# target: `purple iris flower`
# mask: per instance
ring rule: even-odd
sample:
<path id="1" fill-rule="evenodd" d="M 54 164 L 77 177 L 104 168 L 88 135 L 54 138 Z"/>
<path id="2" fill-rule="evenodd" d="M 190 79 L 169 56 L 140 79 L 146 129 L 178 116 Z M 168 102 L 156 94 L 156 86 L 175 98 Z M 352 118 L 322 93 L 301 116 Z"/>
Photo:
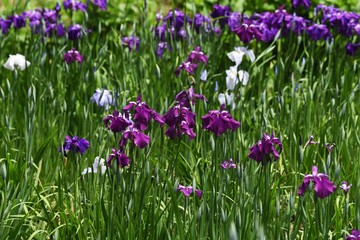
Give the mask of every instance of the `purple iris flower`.
<path id="1" fill-rule="evenodd" d="M 28 18 L 30 23 L 30 26 L 34 33 L 39 33 L 41 29 L 41 24 L 42 14 L 40 9 L 35 9 L 37 10 L 31 10 L 24 13 L 24 16 Z"/>
<path id="2" fill-rule="evenodd" d="M 331 153 L 335 147 L 337 145 L 335 143 L 331 144 L 327 143 L 324 145 L 326 147 L 329 153 Z"/>
<path id="3" fill-rule="evenodd" d="M 173 10 L 175 11 L 170 10 L 167 15 L 162 19 L 165 21 L 169 21 L 170 25 L 174 26 L 176 29 L 180 29 L 184 26 L 185 20 L 185 14 L 181 11 L 177 9 Z"/>
<path id="4" fill-rule="evenodd" d="M 311 4 L 310 0 L 292 0 L 292 5 L 294 9 L 295 7 L 295 9 L 300 7 L 301 6 L 305 7 L 305 9 L 306 9 L 310 8 Z"/>
<path id="5" fill-rule="evenodd" d="M 43 14 L 43 18 L 46 23 L 55 23 L 57 22 L 58 12 L 54 10 L 50 10 L 46 9 L 47 10 L 44 10 Z"/>
<path id="6" fill-rule="evenodd" d="M 165 36 L 167 29 L 166 23 L 165 23 L 162 25 L 156 26 L 154 30 L 155 32 L 155 37 L 159 39 L 160 41 L 165 42 Z"/>
<path id="7" fill-rule="evenodd" d="M 272 154 L 275 161 L 279 158 L 280 154 L 282 151 L 282 144 L 280 140 L 274 136 L 274 131 L 270 136 L 265 133 L 264 132 L 263 138 L 256 143 L 256 144 L 249 148 L 250 152 L 248 155 L 248 157 L 258 162 L 259 163 L 265 163 L 271 161 L 271 157 L 270 154 Z M 275 145 L 278 145 L 279 151 L 276 150 Z"/>
<path id="8" fill-rule="evenodd" d="M 195 71 L 197 68 L 197 64 L 189 62 L 189 61 L 185 62 L 181 62 L 183 63 L 175 70 L 175 75 L 178 76 L 179 76 L 181 70 L 184 70 L 190 74 L 193 75 Z"/>
<path id="9" fill-rule="evenodd" d="M 158 57 L 162 57 L 163 55 L 163 51 L 166 49 L 170 49 L 170 45 L 167 44 L 167 42 L 160 42 L 158 45 L 157 51 L 157 55 Z"/>
<path id="10" fill-rule="evenodd" d="M 8 33 L 8 29 L 11 27 L 12 21 L 7 19 L 4 19 L 0 18 L 0 28 L 2 32 L 2 34 L 6 34 Z"/>
<path id="11" fill-rule="evenodd" d="M 59 151 L 64 153 L 64 157 L 68 151 L 72 151 L 76 153 L 79 152 L 80 152 L 81 155 L 85 153 L 85 151 L 89 148 L 90 144 L 88 140 L 81 138 L 80 138 L 77 136 L 75 136 L 71 138 L 70 136 L 66 136 L 65 139 L 64 143 L 62 148 L 59 149 Z"/>
<path id="12" fill-rule="evenodd" d="M 83 56 L 74 48 L 72 48 L 72 49 L 65 53 L 64 55 L 64 59 L 66 63 L 71 63 L 75 62 L 82 63 L 83 61 Z"/>
<path id="13" fill-rule="evenodd" d="M 341 188 L 343 190 L 346 195 L 352 186 L 352 184 L 350 184 L 348 185 L 346 181 L 343 181 L 340 186 L 340 190 Z"/>
<path id="14" fill-rule="evenodd" d="M 134 126 L 132 125 L 130 125 L 124 132 L 121 139 L 119 144 L 122 149 L 126 144 L 128 140 L 132 141 L 137 147 L 141 149 L 145 147 L 149 144 L 150 140 L 150 137 L 146 135 L 141 131 Z"/>
<path id="15" fill-rule="evenodd" d="M 351 233 L 351 234 L 346 236 L 345 240 L 360 240 L 360 230 L 357 230 L 353 229 Z"/>
<path id="16" fill-rule="evenodd" d="M 26 20 L 25 16 L 21 15 L 16 15 L 8 17 L 9 20 L 12 20 L 14 28 L 17 29 L 18 29 L 22 28 L 26 26 Z"/>
<path id="17" fill-rule="evenodd" d="M 196 31 L 200 31 L 200 27 L 201 29 L 204 25 L 204 23 L 209 21 L 209 19 L 205 16 L 199 13 L 196 13 L 193 20 L 193 24 L 194 28 Z"/>
<path id="18" fill-rule="evenodd" d="M 77 24 L 74 25 L 69 27 L 68 30 L 68 38 L 71 40 L 75 40 L 81 37 L 81 31 L 82 29 L 81 25 Z"/>
<path id="19" fill-rule="evenodd" d="M 108 115 L 108 116 L 103 119 L 105 120 L 103 120 L 106 127 L 113 132 L 116 133 L 124 131 L 128 126 L 132 125 L 132 122 L 128 119 L 124 118 L 118 111 L 114 110 L 112 115 Z"/>
<path id="20" fill-rule="evenodd" d="M 164 121 L 159 113 L 149 107 L 142 99 L 141 95 L 139 95 L 136 102 L 131 102 L 126 106 L 123 109 L 124 113 L 125 111 L 125 116 L 127 116 L 131 110 L 134 110 L 134 115 L 133 113 L 134 119 L 134 126 L 142 131 L 146 129 L 149 123 L 152 119 L 159 123 L 161 127 L 163 126 L 165 122 Z"/>
<path id="21" fill-rule="evenodd" d="M 122 45 L 129 48 L 130 52 L 131 51 L 135 49 L 138 50 L 139 48 L 140 42 L 139 38 L 134 36 L 129 36 L 131 37 L 122 37 Z"/>
<path id="22" fill-rule="evenodd" d="M 358 43 L 348 43 L 346 46 L 346 53 L 352 56 L 355 56 L 358 49 L 360 49 L 360 42 Z"/>
<path id="23" fill-rule="evenodd" d="M 208 130 L 216 134 L 216 136 L 219 136 L 226 132 L 229 128 L 233 131 L 240 127 L 240 123 L 233 119 L 231 115 L 226 111 L 224 110 L 225 108 L 225 104 L 222 104 L 220 110 L 213 110 L 209 111 L 209 113 L 202 117 L 202 128 L 206 130 Z"/>
<path id="24" fill-rule="evenodd" d="M 187 90 L 184 90 L 177 94 L 175 98 L 180 105 L 190 109 L 191 105 L 195 105 L 195 100 L 198 99 L 202 100 L 203 101 L 208 102 L 208 99 L 204 96 L 200 94 L 195 93 L 193 88 L 192 87 Z"/>
<path id="25" fill-rule="evenodd" d="M 240 27 L 234 30 L 235 33 L 244 44 L 248 44 L 251 40 L 255 38 L 261 40 L 262 36 L 262 34 L 260 31 L 260 25 L 253 24 L 243 23 Z"/>
<path id="26" fill-rule="evenodd" d="M 238 12 L 229 12 L 228 17 L 228 21 L 227 23 L 231 31 L 235 31 L 237 29 L 241 27 L 241 23 L 242 19 L 241 14 Z"/>
<path id="27" fill-rule="evenodd" d="M 77 11 L 79 10 L 83 12 L 86 12 L 87 8 L 87 5 L 79 1 L 75 0 L 64 0 L 63 3 L 64 9 L 66 10 L 71 9 L 73 11 Z"/>
<path id="28" fill-rule="evenodd" d="M 227 15 L 231 10 L 229 6 L 222 6 L 218 4 L 214 4 L 216 5 L 213 5 L 213 12 L 209 15 L 213 18 L 219 18 L 220 25 L 223 29 L 227 23 Z"/>
<path id="29" fill-rule="evenodd" d="M 286 27 L 285 30 L 286 33 L 290 31 L 291 31 L 297 35 L 299 36 L 303 32 L 306 30 L 307 25 L 310 21 L 301 17 L 294 15 L 287 15 L 285 18 L 286 23 L 285 26 Z"/>
<path id="30" fill-rule="evenodd" d="M 326 25 L 320 24 L 315 24 L 315 23 L 308 27 L 307 27 L 306 31 L 308 35 L 309 35 L 312 40 L 317 41 L 321 39 L 327 40 L 328 39 L 332 37 L 332 36 L 329 30 Z"/>
<path id="31" fill-rule="evenodd" d="M 311 181 L 314 183 L 314 190 L 316 194 L 319 198 L 324 198 L 328 196 L 335 191 L 336 187 L 329 179 L 328 175 L 327 175 L 323 173 L 318 173 L 318 167 L 313 165 L 312 170 L 312 174 L 306 175 L 304 178 L 302 185 L 299 187 L 298 191 L 298 195 L 303 196 Z"/>
<path id="32" fill-rule="evenodd" d="M 107 8 L 107 0 L 94 0 L 92 1 L 94 5 L 98 7 L 102 10 L 106 10 Z"/>
<path id="33" fill-rule="evenodd" d="M 204 62 L 202 63 L 207 64 L 208 58 L 202 51 L 201 53 L 201 48 L 200 46 L 196 46 L 194 50 L 191 52 L 186 61 L 186 62 L 190 62 L 194 64 L 196 64 L 200 62 Z"/>
<path id="34" fill-rule="evenodd" d="M 181 191 L 183 193 L 185 197 L 189 197 L 192 193 L 193 191 L 193 187 L 191 186 L 184 186 L 179 184 L 178 189 L 177 187 L 177 191 Z M 199 199 L 201 198 L 203 194 L 201 190 L 195 189 L 195 193 L 196 195 Z"/>
<path id="35" fill-rule="evenodd" d="M 111 153 L 107 160 L 107 166 L 110 167 L 111 167 L 111 163 L 113 159 L 115 159 L 119 167 L 125 167 L 129 165 L 130 163 L 130 161 L 126 154 L 121 150 L 117 150 L 113 148 Z"/>
<path id="36" fill-rule="evenodd" d="M 181 135 L 185 134 L 189 136 L 190 140 L 194 139 L 196 135 L 192 129 L 196 126 L 195 122 L 195 118 L 196 114 L 193 113 L 190 109 L 179 104 L 177 104 L 169 109 L 167 113 L 163 116 L 165 123 L 170 127 L 165 131 L 165 135 L 167 135 L 170 139 L 174 139 L 181 136 Z"/>
<path id="37" fill-rule="evenodd" d="M 232 168 L 236 168 L 236 164 L 234 163 L 232 159 L 228 160 L 230 161 L 225 161 L 221 164 L 220 165 L 222 168 L 226 170 Z"/>

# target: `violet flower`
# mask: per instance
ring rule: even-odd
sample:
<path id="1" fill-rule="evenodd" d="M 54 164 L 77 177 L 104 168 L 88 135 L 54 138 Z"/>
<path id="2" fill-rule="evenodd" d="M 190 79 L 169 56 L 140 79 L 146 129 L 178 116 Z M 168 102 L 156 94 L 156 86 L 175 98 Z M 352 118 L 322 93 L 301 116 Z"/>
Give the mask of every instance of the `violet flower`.
<path id="1" fill-rule="evenodd" d="M 129 165 L 130 163 L 130 161 L 126 154 L 121 150 L 117 150 L 113 148 L 111 153 L 107 160 L 107 166 L 110 167 L 111 167 L 111 163 L 113 159 L 115 159 L 119 167 L 125 167 Z"/>
<path id="2" fill-rule="evenodd" d="M 200 46 L 196 46 L 194 50 L 191 52 L 186 61 L 186 62 L 190 62 L 196 64 L 200 62 L 204 62 L 202 63 L 207 64 L 208 58 L 202 51 L 201 53 L 201 48 Z"/>
<path id="3" fill-rule="evenodd" d="M 139 50 L 140 41 L 138 37 L 132 36 L 128 37 L 122 37 L 122 45 L 129 48 L 130 51 L 135 50 L 133 49 Z"/>
<path id="4" fill-rule="evenodd" d="M 236 168 L 236 164 L 234 163 L 232 159 L 228 160 L 230 161 L 225 161 L 221 164 L 220 165 L 222 168 L 226 170 L 232 168 Z"/>
<path id="5" fill-rule="evenodd" d="M 190 74 L 193 75 L 197 67 L 197 64 L 196 64 L 189 62 L 182 62 L 182 63 L 175 71 L 175 75 L 178 76 L 179 76 L 181 70 L 184 70 Z"/>
<path id="6" fill-rule="evenodd" d="M 82 156 L 88 148 L 89 148 L 90 144 L 88 140 L 81 138 L 80 138 L 77 136 L 75 136 L 71 138 L 70 136 L 66 136 L 65 139 L 64 143 L 61 149 L 60 147 L 58 151 L 64 153 L 64 157 L 68 151 L 72 151 L 76 153 L 79 152 Z"/>
<path id="7" fill-rule="evenodd" d="M 327 143 L 324 145 L 326 147 L 329 153 L 331 153 L 336 145 L 335 143 L 331 144 Z"/>
<path id="8" fill-rule="evenodd" d="M 157 51 L 157 55 L 158 57 L 162 57 L 163 55 L 163 51 L 167 49 L 170 49 L 170 45 L 167 44 L 167 42 L 160 42 L 158 45 Z"/>
<path id="9" fill-rule="evenodd" d="M 107 8 L 107 0 L 92 0 L 92 3 L 96 6 L 100 8 L 102 10 L 106 10 Z"/>
<path id="10" fill-rule="evenodd" d="M 81 63 L 83 62 L 83 56 L 74 48 L 73 48 L 64 54 L 64 58 L 65 62 L 69 64 L 70 63 L 76 62 Z"/>
<path id="11" fill-rule="evenodd" d="M 299 6 L 303 6 L 305 9 L 309 9 L 311 5 L 311 4 L 310 0 L 292 0 L 292 4 L 293 8 L 296 8 L 294 9 L 301 7 Z"/>
<path id="12" fill-rule="evenodd" d="M 220 110 L 213 110 L 209 111 L 209 113 L 202 117 L 202 127 L 204 130 L 208 130 L 216 134 L 216 136 L 219 136 L 226 132 L 229 128 L 233 131 L 240 127 L 240 123 L 233 119 L 231 115 L 226 111 L 224 110 L 226 105 L 222 104 Z"/>
<path id="13" fill-rule="evenodd" d="M 81 37 L 81 32 L 82 28 L 79 24 L 75 24 L 75 25 L 69 27 L 68 30 L 68 38 L 71 40 L 75 40 Z"/>
<path id="14" fill-rule="evenodd" d="M 346 181 L 343 181 L 340 186 L 340 190 L 341 188 L 343 190 L 346 195 L 352 186 L 352 184 L 350 184 L 348 185 Z"/>
<path id="15" fill-rule="evenodd" d="M 9 20 L 12 20 L 14 28 L 17 29 L 18 29 L 22 28 L 26 26 L 26 20 L 25 16 L 21 15 L 16 15 L 8 17 Z"/>
<path id="16" fill-rule="evenodd" d="M 229 6 L 222 6 L 218 4 L 214 4 L 216 5 L 213 5 L 213 11 L 210 15 L 211 17 L 216 19 L 219 18 L 219 21 L 221 28 L 224 28 L 227 23 L 227 17 L 226 17 L 231 10 Z"/>
<path id="17" fill-rule="evenodd" d="M 191 186 L 184 186 L 179 184 L 178 189 L 177 187 L 177 191 L 181 191 L 184 195 L 185 197 L 189 197 L 193 192 L 193 187 Z M 202 197 L 203 193 L 201 190 L 195 189 L 195 192 L 196 196 L 200 199 Z"/>
<path id="18" fill-rule="evenodd" d="M 307 27 L 306 31 L 309 36 L 312 40 L 317 41 L 322 39 L 326 40 L 332 37 L 332 36 L 329 30 L 326 25 L 320 24 L 315 24 L 315 23 L 308 27 Z"/>
<path id="19" fill-rule="evenodd" d="M 114 110 L 112 115 L 108 115 L 108 116 L 103 119 L 105 120 L 103 120 L 106 127 L 113 132 L 116 133 L 124 131 L 128 126 L 132 125 L 132 122 L 128 119 L 124 118 L 118 111 Z"/>
<path id="20" fill-rule="evenodd" d="M 159 113 L 149 107 L 142 99 L 141 95 L 139 95 L 136 102 L 131 102 L 126 106 L 123 109 L 125 113 L 125 116 L 128 115 L 131 110 L 134 110 L 134 115 L 133 113 L 134 119 L 134 126 L 140 130 L 141 131 L 145 130 L 152 119 L 159 123 L 161 127 L 163 126 L 165 122 L 164 121 Z"/>
<path id="21" fill-rule="evenodd" d="M 346 236 L 345 240 L 360 240 L 360 229 L 358 230 L 353 229 L 351 233 L 351 234 Z"/>
<path id="22" fill-rule="evenodd" d="M 146 135 L 141 131 L 134 126 L 132 125 L 130 125 L 124 132 L 121 139 L 119 144 L 121 149 L 125 146 L 128 140 L 132 141 L 137 147 L 141 149 L 145 147 L 149 144 L 150 140 L 150 137 Z"/>
<path id="23" fill-rule="evenodd" d="M 314 183 L 314 190 L 316 194 L 319 198 L 324 198 L 328 196 L 335 191 L 336 187 L 329 179 L 328 175 L 327 175 L 323 173 L 318 173 L 318 167 L 313 165 L 312 170 L 312 174 L 306 175 L 304 178 L 302 185 L 299 187 L 298 191 L 298 195 L 303 196 L 311 181 Z"/>
<path id="24" fill-rule="evenodd" d="M 99 107 L 105 107 L 106 110 L 108 110 L 109 106 L 114 104 L 113 98 L 110 91 L 105 89 L 96 89 L 94 94 L 90 99 L 91 102 L 95 102 Z"/>
<path id="25" fill-rule="evenodd" d="M 0 28 L 2 32 L 2 34 L 6 34 L 8 33 L 8 29 L 11 27 L 12 21 L 7 19 L 4 19 L 0 18 Z"/>
<path id="26" fill-rule="evenodd" d="M 271 136 L 270 136 L 265 133 L 264 132 L 263 138 L 256 143 L 256 144 L 249 148 L 250 152 L 248 155 L 248 157 L 258 162 L 259 163 L 265 163 L 271 161 L 271 153 L 273 156 L 273 160 L 277 160 L 280 156 L 280 154 L 282 151 L 282 144 L 280 140 L 274 136 L 274 132 L 272 132 Z M 278 151 L 276 150 L 275 145 L 277 145 L 279 150 Z"/>
<path id="27" fill-rule="evenodd" d="M 185 20 L 185 14 L 181 11 L 177 9 L 173 10 L 175 11 L 170 10 L 167 15 L 162 19 L 165 21 L 169 21 L 170 25 L 174 26 L 176 29 L 180 29 L 184 26 Z"/>
<path id="28" fill-rule="evenodd" d="M 174 139 L 181 136 L 181 135 L 185 134 L 189 136 L 190 140 L 194 139 L 196 135 L 192 129 L 196 126 L 195 122 L 195 118 L 196 114 L 193 113 L 190 108 L 185 107 L 180 104 L 177 104 L 169 109 L 167 113 L 163 116 L 165 123 L 170 127 L 165 131 L 165 135 L 167 135 L 170 139 Z"/>
<path id="29" fill-rule="evenodd" d="M 77 11 L 79 10 L 83 12 L 86 12 L 87 8 L 87 5 L 79 1 L 75 0 L 64 0 L 63 3 L 64 9 L 66 10 L 71 9 L 73 11 Z"/>
<path id="30" fill-rule="evenodd" d="M 360 50 L 360 42 L 358 43 L 348 43 L 346 46 L 346 53 L 352 56 L 355 56 L 357 51 L 358 51 L 359 48 Z"/>
<path id="31" fill-rule="evenodd" d="M 181 91 L 181 92 L 177 94 L 175 98 L 181 106 L 183 106 L 190 109 L 191 105 L 195 105 L 195 100 L 198 99 L 202 100 L 203 101 L 208 102 L 208 99 L 204 96 L 200 94 L 195 93 L 193 88 L 191 87 L 187 90 Z"/>

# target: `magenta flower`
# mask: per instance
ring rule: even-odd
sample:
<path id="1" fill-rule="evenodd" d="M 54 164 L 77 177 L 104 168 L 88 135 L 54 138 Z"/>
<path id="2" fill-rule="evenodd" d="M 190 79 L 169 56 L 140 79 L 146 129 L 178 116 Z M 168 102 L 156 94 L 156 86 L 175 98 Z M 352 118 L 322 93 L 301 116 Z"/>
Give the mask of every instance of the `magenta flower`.
<path id="1" fill-rule="evenodd" d="M 322 173 L 318 173 L 318 167 L 313 165 L 312 170 L 312 174 L 306 175 L 301 186 L 299 187 L 298 191 L 298 195 L 303 196 L 311 181 L 314 183 L 314 190 L 316 194 L 319 198 L 324 198 L 328 196 L 335 191 L 336 187 L 329 179 L 329 178 L 326 174 Z"/>
<path id="2" fill-rule="evenodd" d="M 149 143 L 150 141 L 150 137 L 146 135 L 141 131 L 134 126 L 132 125 L 130 125 L 124 132 L 121 139 L 120 140 L 120 148 L 123 148 L 126 144 L 128 140 L 132 141 L 139 149 L 146 147 Z"/>
<path id="3" fill-rule="evenodd" d="M 179 76 L 181 70 L 183 70 L 187 72 L 192 75 L 193 75 L 195 71 L 197 68 L 197 64 L 189 62 L 182 62 L 182 63 L 175 71 L 175 75 L 178 76 Z"/>
<path id="4" fill-rule="evenodd" d="M 72 49 L 65 53 L 64 55 L 64 59 L 66 63 L 71 63 L 75 62 L 82 63 L 83 61 L 83 56 L 74 48 L 72 48 Z"/>
<path id="5" fill-rule="evenodd" d="M 345 181 L 343 181 L 340 186 L 341 187 L 339 188 L 343 190 L 346 195 L 352 186 L 352 184 L 347 185 L 347 182 Z"/>
<path id="6" fill-rule="evenodd" d="M 195 105 L 195 100 L 198 99 L 202 100 L 203 101 L 208 102 L 208 99 L 204 96 L 200 94 L 197 94 L 195 93 L 193 88 L 191 87 L 187 90 L 181 91 L 181 92 L 177 94 L 175 98 L 181 106 L 183 106 L 189 108 L 192 106 L 190 105 Z"/>
<path id="7" fill-rule="evenodd" d="M 121 132 L 125 130 L 126 130 L 126 128 L 132 124 L 132 121 L 128 119 L 123 117 L 118 111 L 114 110 L 112 115 L 108 115 L 108 116 L 103 119 L 105 120 L 103 120 L 106 127 L 110 130 L 115 133 Z"/>
<path id="8" fill-rule="evenodd" d="M 134 126 L 140 130 L 142 131 L 146 129 L 149 123 L 152 119 L 159 123 L 161 127 L 163 126 L 165 122 L 164 121 L 159 113 L 149 107 L 142 99 L 141 95 L 139 95 L 136 102 L 131 102 L 126 106 L 123 109 L 125 113 L 125 115 L 128 115 L 131 110 L 134 110 Z"/>
<path id="9" fill-rule="evenodd" d="M 189 197 L 192 193 L 193 191 L 193 187 L 191 186 L 184 186 L 179 184 L 178 189 L 177 187 L 177 191 L 181 191 L 184 195 L 185 197 Z M 202 197 L 203 192 L 201 190 L 195 189 L 195 193 L 199 199 Z"/>
<path id="10" fill-rule="evenodd" d="M 202 51 L 201 53 L 201 48 L 200 46 L 196 46 L 194 50 L 192 51 L 188 57 L 186 62 L 189 62 L 197 64 L 197 63 L 202 62 L 205 64 L 207 64 L 208 58 Z"/>
<path id="11" fill-rule="evenodd" d="M 64 157 L 68 151 L 72 151 L 76 153 L 79 152 L 82 156 L 88 148 L 89 148 L 90 144 L 88 140 L 81 138 L 80 138 L 77 136 L 75 136 L 71 138 L 70 136 L 66 136 L 65 139 L 64 143 L 61 149 L 60 147 L 58 151 L 64 153 Z"/>
<path id="12" fill-rule="evenodd" d="M 163 116 L 165 123 L 170 127 L 165 131 L 165 135 L 167 135 L 170 139 L 174 139 L 181 136 L 181 135 L 185 134 L 189 136 L 190 140 L 194 139 L 196 135 L 192 129 L 196 126 L 195 122 L 195 118 L 196 114 L 193 113 L 190 109 L 179 104 L 170 108 L 167 113 Z"/>
<path id="13" fill-rule="evenodd" d="M 353 229 L 351 233 L 351 234 L 346 236 L 345 240 L 360 240 L 360 230 L 357 230 Z"/>
<path id="14" fill-rule="evenodd" d="M 282 151 L 282 144 L 280 140 L 278 138 L 274 137 L 274 131 L 271 136 L 269 136 L 265 133 L 264 132 L 263 138 L 256 143 L 256 144 L 249 148 L 250 152 L 248 156 L 250 158 L 258 162 L 259 163 L 265 163 L 271 161 L 271 157 L 270 154 L 272 154 L 275 161 L 279 158 L 280 154 Z M 279 151 L 276 150 L 275 145 L 278 145 Z"/>
<path id="15" fill-rule="evenodd" d="M 221 135 L 229 129 L 233 131 L 240 127 L 240 123 L 233 119 L 231 115 L 226 111 L 224 110 L 225 106 L 226 105 L 222 104 L 220 110 L 213 110 L 209 111 L 209 113 L 202 117 L 202 127 L 203 129 L 211 131 L 217 135 L 215 136 L 219 136 Z"/>
<path id="16" fill-rule="evenodd" d="M 130 160 L 129 159 L 123 151 L 121 150 L 112 149 L 112 152 L 107 160 L 107 166 L 110 167 L 111 167 L 111 163 L 113 159 L 115 159 L 119 167 L 125 167 L 129 165 L 130 164 Z"/>
<path id="17" fill-rule="evenodd" d="M 235 168 L 236 168 L 236 164 L 234 163 L 232 159 L 228 160 L 230 161 L 225 161 L 221 164 L 220 165 L 222 168 L 226 170 L 226 169 Z"/>

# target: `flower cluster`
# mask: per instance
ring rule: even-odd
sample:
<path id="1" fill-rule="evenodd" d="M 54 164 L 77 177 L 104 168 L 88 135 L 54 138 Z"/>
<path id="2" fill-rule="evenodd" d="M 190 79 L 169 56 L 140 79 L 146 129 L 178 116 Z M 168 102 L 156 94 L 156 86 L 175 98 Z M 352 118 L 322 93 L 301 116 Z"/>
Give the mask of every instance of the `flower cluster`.
<path id="1" fill-rule="evenodd" d="M 223 109 L 225 109 L 225 105 L 221 105 L 221 106 L 220 110 L 213 110 L 209 111 L 209 113 L 202 117 L 202 125 L 203 129 L 208 130 L 216 134 L 216 136 L 220 136 L 221 135 L 229 129 L 233 131 L 240 127 L 240 123 L 233 119 L 231 115 L 226 111 Z"/>
<path id="2" fill-rule="evenodd" d="M 11 15 L 5 18 L 0 18 L 0 29 L 3 34 L 7 34 L 13 25 L 13 29 L 20 29 L 26 27 L 27 20 L 29 20 L 29 25 L 33 34 L 37 34 L 41 33 L 48 37 L 51 37 L 55 35 L 58 37 L 62 37 L 66 35 L 66 32 L 68 33 L 68 37 L 71 41 L 80 37 L 82 28 L 80 25 L 76 24 L 73 26 L 69 26 L 68 30 L 66 31 L 66 28 L 62 22 L 60 13 L 61 9 L 60 5 L 57 3 L 53 9 L 42 9 L 38 8 L 34 10 L 25 11 L 25 12 L 18 14 Z M 65 10 L 78 11 L 86 12 L 89 4 L 85 4 L 80 1 L 76 0 L 63 0 L 63 6 Z M 102 10 L 106 10 L 107 6 L 107 0 L 92 0 L 93 5 L 98 7 L 102 9 Z"/>
<path id="3" fill-rule="evenodd" d="M 274 136 L 274 131 L 270 136 L 265 133 L 263 134 L 263 138 L 260 140 L 254 145 L 249 148 L 250 152 L 248 155 L 248 157 L 258 162 L 259 163 L 265 163 L 269 162 L 273 160 L 277 160 L 280 156 L 280 154 L 282 151 L 282 143 L 279 139 Z M 279 146 L 278 147 L 278 150 L 276 150 L 275 145 Z"/>
<path id="4" fill-rule="evenodd" d="M 329 179 L 328 175 L 327 175 L 323 173 L 318 173 L 318 167 L 313 165 L 312 170 L 312 174 L 307 175 L 305 176 L 302 184 L 299 188 L 298 191 L 298 195 L 303 196 L 311 181 L 312 182 L 314 183 L 314 190 L 316 194 L 319 198 L 324 198 L 328 196 L 335 191 L 336 187 Z"/>
<path id="5" fill-rule="evenodd" d="M 182 63 L 175 71 L 175 75 L 178 76 L 179 76 L 181 70 L 183 70 L 187 72 L 192 75 L 194 74 L 198 66 L 198 63 L 202 62 L 206 65 L 208 61 L 208 57 L 202 52 L 200 47 L 198 46 L 196 46 L 194 50 L 190 53 L 186 61 L 182 62 Z"/>

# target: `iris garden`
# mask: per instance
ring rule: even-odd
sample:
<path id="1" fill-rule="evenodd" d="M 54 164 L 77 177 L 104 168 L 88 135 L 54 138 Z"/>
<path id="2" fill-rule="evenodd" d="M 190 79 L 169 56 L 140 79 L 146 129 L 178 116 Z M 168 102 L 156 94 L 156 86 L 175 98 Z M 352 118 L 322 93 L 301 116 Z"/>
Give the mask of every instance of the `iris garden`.
<path id="1" fill-rule="evenodd" d="M 0 125 L 2 136 L 0 158 L 0 239 L 329 239 L 360 239 L 360 158 L 360 133 L 359 124 L 360 102 L 360 7 L 354 2 L 336 2 L 334 6 L 325 1 L 295 0 L 285 2 L 273 1 L 266 5 L 226 2 L 173 2 L 165 8 L 160 4 L 145 1 L 65 0 L 34 6 L 20 2 L 0 7 L 0 107 L 2 114 Z"/>

